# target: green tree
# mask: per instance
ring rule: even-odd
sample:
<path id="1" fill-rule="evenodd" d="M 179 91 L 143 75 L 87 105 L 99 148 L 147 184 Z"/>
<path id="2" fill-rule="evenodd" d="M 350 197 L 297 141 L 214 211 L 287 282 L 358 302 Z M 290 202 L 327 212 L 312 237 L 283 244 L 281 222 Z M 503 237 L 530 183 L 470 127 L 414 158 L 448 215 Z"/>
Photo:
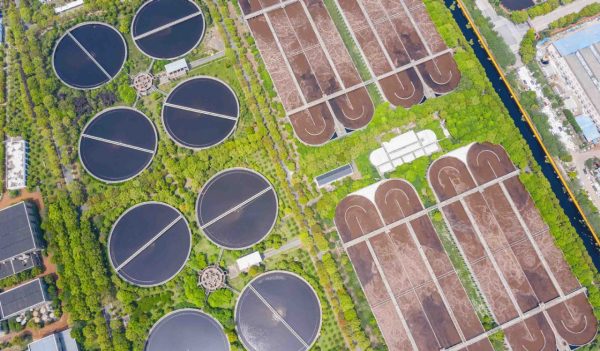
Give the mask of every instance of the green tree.
<path id="1" fill-rule="evenodd" d="M 131 105 L 135 102 L 137 94 L 135 90 L 130 86 L 126 84 L 123 84 L 118 87 L 118 92 L 120 99 L 124 102 L 129 105 Z"/>
<path id="2" fill-rule="evenodd" d="M 519 10 L 521 11 L 515 11 L 511 12 L 511 20 L 516 23 L 523 23 L 527 21 L 528 19 L 528 15 L 527 11 L 523 10 Z"/>
<path id="3" fill-rule="evenodd" d="M 536 37 L 534 29 L 529 29 L 523 39 L 520 48 L 519 52 L 524 63 L 527 64 L 531 62 L 535 59 L 536 53 Z"/>
<path id="4" fill-rule="evenodd" d="M 226 289 L 220 289 L 210 294 L 208 300 L 209 305 L 214 308 L 221 308 L 226 309 L 232 307 L 234 303 L 233 294 L 230 290 Z"/>

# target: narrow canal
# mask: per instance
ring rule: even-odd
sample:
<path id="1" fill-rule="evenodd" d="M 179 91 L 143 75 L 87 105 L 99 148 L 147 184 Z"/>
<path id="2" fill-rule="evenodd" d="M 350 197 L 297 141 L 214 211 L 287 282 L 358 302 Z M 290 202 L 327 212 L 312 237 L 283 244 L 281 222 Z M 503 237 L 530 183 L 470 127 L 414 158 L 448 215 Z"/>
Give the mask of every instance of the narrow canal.
<path id="1" fill-rule="evenodd" d="M 454 18 L 467 40 L 473 43 L 472 47 L 478 59 L 484 68 L 487 75 L 495 90 L 502 100 L 514 122 L 518 128 L 521 134 L 528 144 L 536 161 L 541 167 L 543 173 L 550 183 L 552 189 L 558 198 L 560 205 L 569 218 L 572 224 L 583 241 L 587 250 L 593 261 L 596 268 L 600 270 L 600 252 L 590 231 L 584 222 L 581 215 L 565 190 L 561 181 L 558 177 L 550 163 L 546 162 L 546 157 L 538 139 L 534 136 L 533 132 L 527 123 L 522 119 L 522 115 L 516 102 L 512 97 L 506 84 L 501 78 L 499 73 L 491 61 L 485 49 L 481 46 L 475 33 L 464 14 L 454 0 L 445 0 L 446 5 L 451 11 Z"/>

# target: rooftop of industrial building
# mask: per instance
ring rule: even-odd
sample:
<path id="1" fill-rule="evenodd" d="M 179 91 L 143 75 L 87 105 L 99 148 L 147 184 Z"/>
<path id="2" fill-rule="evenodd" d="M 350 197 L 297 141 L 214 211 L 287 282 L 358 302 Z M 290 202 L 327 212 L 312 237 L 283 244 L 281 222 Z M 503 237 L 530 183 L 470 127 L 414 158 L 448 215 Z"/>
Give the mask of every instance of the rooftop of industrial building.
<path id="1" fill-rule="evenodd" d="M 594 44 L 600 42 L 600 23 L 598 23 L 577 31 L 576 31 L 554 42 L 554 45 L 562 56 L 567 56 L 577 52 Z"/>
<path id="2" fill-rule="evenodd" d="M 588 142 L 595 142 L 600 140 L 600 133 L 595 123 L 589 116 L 585 115 L 582 115 L 575 117 L 578 124 L 582 130 L 584 136 Z"/>

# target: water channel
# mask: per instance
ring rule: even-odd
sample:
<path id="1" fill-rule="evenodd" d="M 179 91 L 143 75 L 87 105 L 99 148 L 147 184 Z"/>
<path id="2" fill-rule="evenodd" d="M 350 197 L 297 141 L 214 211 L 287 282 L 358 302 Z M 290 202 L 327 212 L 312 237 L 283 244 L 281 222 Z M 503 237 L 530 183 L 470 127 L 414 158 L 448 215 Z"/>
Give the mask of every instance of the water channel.
<path id="1" fill-rule="evenodd" d="M 492 83 L 493 87 L 502 100 L 519 131 L 528 144 L 536 161 L 540 166 L 544 175 L 550 183 L 553 191 L 556 195 L 561 206 L 579 235 L 582 239 L 587 250 L 596 268 L 600 270 L 600 252 L 589 229 L 584 222 L 582 217 L 575 205 L 571 200 L 562 183 L 555 172 L 551 164 L 546 161 L 546 156 L 538 140 L 529 126 L 522 118 L 521 112 L 516 102 L 511 96 L 509 89 L 490 59 L 485 49 L 481 46 L 475 33 L 464 14 L 454 0 L 445 0 L 446 5 L 451 11 L 454 18 L 467 40 L 473 43 L 472 47 L 478 59 L 484 68 L 489 79 Z"/>

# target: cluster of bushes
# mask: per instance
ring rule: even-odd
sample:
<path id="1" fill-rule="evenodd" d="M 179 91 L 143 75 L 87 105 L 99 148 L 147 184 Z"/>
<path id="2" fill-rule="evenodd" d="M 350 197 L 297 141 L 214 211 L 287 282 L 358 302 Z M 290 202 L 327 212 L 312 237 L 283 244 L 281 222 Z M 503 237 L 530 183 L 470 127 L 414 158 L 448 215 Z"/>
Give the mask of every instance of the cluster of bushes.
<path id="1" fill-rule="evenodd" d="M 563 114 L 573 129 L 578 133 L 582 133 L 582 129 L 581 128 L 577 122 L 574 115 L 571 110 L 567 109 L 564 109 L 562 110 Z"/>
<path id="2" fill-rule="evenodd" d="M 536 37 L 535 31 L 533 29 L 529 29 L 525 35 L 520 45 L 519 53 L 524 64 L 528 64 L 535 60 L 537 50 L 536 47 L 537 42 Z"/>
<path id="3" fill-rule="evenodd" d="M 585 7 L 580 11 L 576 13 L 572 13 L 562 17 L 561 18 L 550 23 L 549 28 L 553 30 L 567 27 L 585 18 L 592 17 L 600 14 L 600 3 L 594 3 Z"/>
<path id="4" fill-rule="evenodd" d="M 548 0 L 543 2 L 524 10 L 515 11 L 511 12 L 510 16 L 512 21 L 516 23 L 522 23 L 526 22 L 529 18 L 533 18 L 547 14 L 551 12 L 561 6 L 572 2 L 572 0 Z"/>
<path id="5" fill-rule="evenodd" d="M 43 272 L 43 269 L 39 267 L 35 267 L 32 269 L 28 270 L 18 273 L 14 275 L 0 280 L 0 291 L 16 286 L 32 279 Z"/>
<path id="6" fill-rule="evenodd" d="M 12 348 L 16 348 L 19 350 L 27 350 L 27 345 L 33 341 L 31 334 L 27 333 L 23 333 L 14 337 L 10 341 L 0 342 L 0 349 L 3 350 Z M 0 331 L 8 331 L 8 321 L 0 322 Z"/>

